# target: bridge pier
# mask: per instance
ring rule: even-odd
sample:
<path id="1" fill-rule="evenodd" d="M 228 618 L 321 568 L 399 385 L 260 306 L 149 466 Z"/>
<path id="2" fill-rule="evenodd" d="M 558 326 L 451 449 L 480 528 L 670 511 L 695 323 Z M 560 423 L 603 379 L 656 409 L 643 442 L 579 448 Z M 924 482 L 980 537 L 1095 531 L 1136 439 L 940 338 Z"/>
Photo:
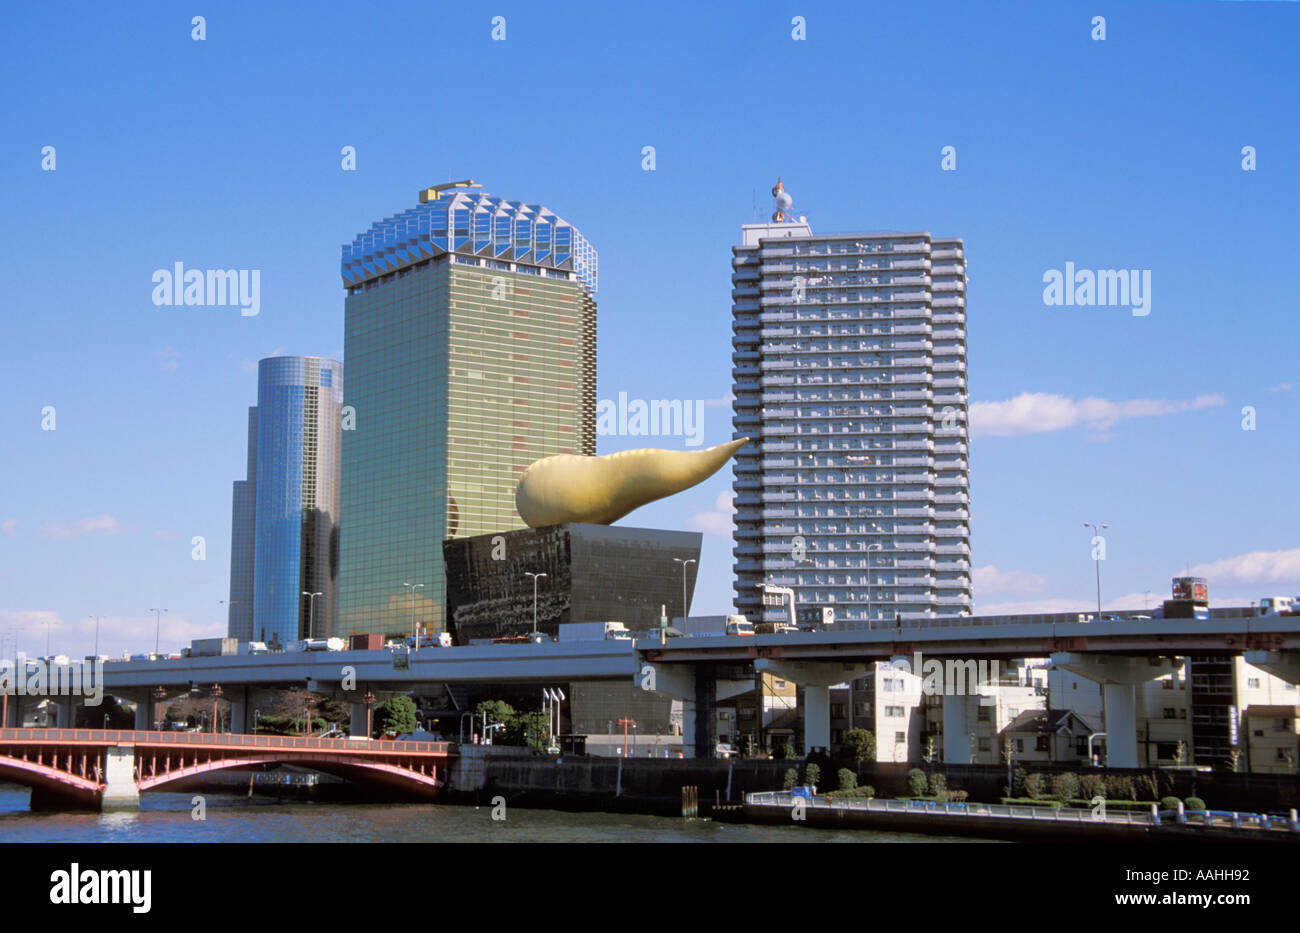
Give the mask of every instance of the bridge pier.
<path id="1" fill-rule="evenodd" d="M 833 685 L 854 680 L 869 673 L 873 668 L 872 663 L 816 662 L 794 661 L 761 657 L 754 662 L 755 671 L 768 672 L 804 687 L 804 754 L 807 755 L 818 749 L 830 751 L 830 723 L 829 688 Z"/>
<path id="2" fill-rule="evenodd" d="M 366 736 L 367 722 L 367 704 L 363 702 L 352 702 L 350 705 L 350 734 L 354 736 Z"/>
<path id="3" fill-rule="evenodd" d="M 1054 665 L 1101 684 L 1107 743 L 1107 766 L 1133 769 L 1139 767 L 1138 754 L 1136 706 L 1136 687 L 1179 670 L 1182 664 L 1176 659 L 1157 657 L 1135 657 L 1059 652 L 1050 656 Z"/>
<path id="4" fill-rule="evenodd" d="M 652 676 L 647 674 L 645 668 L 633 681 L 640 687 L 660 693 L 682 701 L 683 719 L 683 757 L 700 758 L 716 758 L 717 736 L 717 703 L 754 690 L 754 680 L 717 680 L 713 663 L 675 663 L 654 666 Z"/>
<path id="5" fill-rule="evenodd" d="M 102 809 L 131 809 L 139 807 L 139 792 L 134 775 L 135 755 L 134 745 L 109 746 L 105 751 L 105 789 L 103 793 L 101 804 Z"/>

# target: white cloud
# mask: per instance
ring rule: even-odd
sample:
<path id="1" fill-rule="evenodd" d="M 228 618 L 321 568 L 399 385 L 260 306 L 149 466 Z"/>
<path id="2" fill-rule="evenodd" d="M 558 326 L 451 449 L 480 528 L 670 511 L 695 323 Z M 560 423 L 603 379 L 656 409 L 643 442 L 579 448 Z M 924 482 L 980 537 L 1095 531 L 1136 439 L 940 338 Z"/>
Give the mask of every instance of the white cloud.
<path id="1" fill-rule="evenodd" d="M 9 518 L 0 523 L 0 533 L 8 537 L 14 536 L 16 528 L 18 524 L 18 520 L 14 518 Z"/>
<path id="2" fill-rule="evenodd" d="M 1039 593 L 1047 587 L 1047 578 L 1037 574 L 1021 571 L 1000 571 L 991 564 L 985 567 L 972 569 L 972 582 L 974 590 L 978 593 Z"/>
<path id="3" fill-rule="evenodd" d="M 1059 598 L 1046 598 L 1037 600 L 1017 601 L 986 604 L 977 601 L 973 607 L 974 614 L 979 616 L 998 615 L 1013 615 L 1039 613 L 1081 612 L 1096 611 L 1095 602 L 1090 606 L 1086 599 Z"/>
<path id="4" fill-rule="evenodd" d="M 1294 387 L 1294 383 L 1288 383 L 1284 382 L 1268 388 L 1267 392 L 1289 392 Z"/>
<path id="5" fill-rule="evenodd" d="M 155 530 L 154 534 L 155 538 L 161 541 L 173 541 L 178 540 L 179 535 L 168 530 L 159 528 Z"/>
<path id="6" fill-rule="evenodd" d="M 692 530 L 730 539 L 733 533 L 733 517 L 736 511 L 733 503 L 734 493 L 729 490 L 725 490 L 718 495 L 713 505 L 709 510 L 692 515 L 687 521 L 687 527 Z"/>
<path id="7" fill-rule="evenodd" d="M 1114 401 L 1098 398 L 1075 399 L 1050 393 L 1023 393 L 1009 400 L 996 402 L 973 402 L 970 407 L 971 436 L 1018 436 L 1063 430 L 1083 425 L 1091 431 L 1103 434 L 1120 421 L 1136 418 L 1180 413 L 1224 405 L 1225 399 L 1218 395 L 1201 395 L 1189 401 L 1168 401 L 1153 399 L 1137 399 Z"/>
<path id="8" fill-rule="evenodd" d="M 1211 584 L 1233 585 L 1242 584 L 1276 584 L 1289 586 L 1293 588 L 1300 587 L 1300 547 L 1286 550 L 1257 551 L 1225 558 L 1213 562 L 1198 564 L 1191 568 L 1191 575 L 1207 577 Z"/>
<path id="9" fill-rule="evenodd" d="M 168 372 L 172 372 L 178 369 L 181 356 L 180 351 L 174 347 L 169 346 L 155 352 L 155 356 L 158 361 L 160 368 Z"/>
<path id="10" fill-rule="evenodd" d="M 91 535 L 117 535 L 123 533 L 124 529 L 115 517 L 105 514 L 87 517 L 68 523 L 48 520 L 43 523 L 40 533 L 43 537 L 56 540 L 62 540 Z"/>

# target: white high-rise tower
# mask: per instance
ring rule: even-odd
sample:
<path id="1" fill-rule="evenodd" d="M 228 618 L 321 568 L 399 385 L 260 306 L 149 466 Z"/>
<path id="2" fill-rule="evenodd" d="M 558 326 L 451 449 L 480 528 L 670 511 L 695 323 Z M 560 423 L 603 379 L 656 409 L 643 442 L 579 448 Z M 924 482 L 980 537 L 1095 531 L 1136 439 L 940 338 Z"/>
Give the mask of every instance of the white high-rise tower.
<path id="1" fill-rule="evenodd" d="M 786 620 L 776 588 L 793 590 L 799 616 L 821 619 L 830 608 L 837 623 L 875 624 L 971 611 L 964 254 L 961 239 L 937 239 L 924 232 L 814 236 L 804 217 L 790 217 L 791 198 L 778 181 L 772 222 L 743 225 L 742 244 L 733 248 L 734 436 L 756 438 L 735 458 L 736 605 L 754 621 L 765 618 L 760 584 L 768 586 L 768 621 Z"/>

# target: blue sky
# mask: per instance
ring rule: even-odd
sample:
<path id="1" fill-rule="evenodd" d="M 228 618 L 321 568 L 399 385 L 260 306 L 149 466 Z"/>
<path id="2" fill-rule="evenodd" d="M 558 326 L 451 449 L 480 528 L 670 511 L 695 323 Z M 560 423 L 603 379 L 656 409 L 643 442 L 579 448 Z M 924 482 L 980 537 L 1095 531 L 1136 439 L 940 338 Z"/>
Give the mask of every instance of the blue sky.
<path id="1" fill-rule="evenodd" d="M 1190 566 L 1209 575 L 1216 602 L 1300 591 L 1295 515 L 1300 388 L 1294 273 L 1300 253 L 1300 132 L 1295 101 L 1300 4 L 732 4 L 713 7 L 498 4 L 263 6 L 205 3 L 206 39 L 192 40 L 191 12 L 169 4 L 13 8 L 0 41 L 0 156 L 6 291 L 0 412 L 0 636 L 17 626 L 23 650 L 42 650 L 47 622 L 55 651 L 89 652 L 92 614 L 104 616 L 101 651 L 148 647 L 155 631 L 150 607 L 166 607 L 164 646 L 225 631 L 231 482 L 243 474 L 245 408 L 256 401 L 255 360 L 274 353 L 342 355 L 340 247 L 375 220 L 413 205 L 420 187 L 471 176 L 493 194 L 543 203 L 580 228 L 600 252 L 599 397 L 725 399 L 731 388 L 730 248 L 779 175 L 816 232 L 898 229 L 964 237 L 968 264 L 969 380 L 976 434 L 970 452 L 976 610 L 1085 607 L 1095 598 L 1086 519 L 1112 523 L 1102 583 L 1108 606 L 1162 597 L 1172 574 Z M 261 313 L 153 306 L 151 274 L 180 260 L 190 267 L 261 269 Z M 1151 270 L 1151 313 L 1043 304 L 1043 273 L 1066 266 Z M 729 470 L 623 521 L 653 527 L 725 528 Z M 697 612 L 727 612 L 731 597 L 730 538 L 707 534 Z M 706 408 L 705 443 L 730 437 L 730 407 Z M 599 451 L 682 444 L 682 438 L 602 438 Z M 940 170 L 942 147 L 956 147 L 957 171 Z M 357 171 L 340 169 L 342 147 L 356 147 Z M 206 538 L 206 561 L 190 559 L 194 535 Z M 1257 170 L 1242 171 L 1242 147 L 1255 147 Z M 55 146 L 56 170 L 41 171 L 44 146 Z M 43 407 L 55 406 L 56 430 L 41 430 Z M 642 170 L 642 147 L 655 146 L 655 171 Z M 1096 14 L 1106 16 L 1106 40 L 1091 39 Z M 1256 430 L 1242 430 L 1243 406 L 1254 406 Z M 806 18 L 806 40 L 791 38 L 795 15 Z M 495 15 L 505 16 L 505 41 L 491 39 Z"/>

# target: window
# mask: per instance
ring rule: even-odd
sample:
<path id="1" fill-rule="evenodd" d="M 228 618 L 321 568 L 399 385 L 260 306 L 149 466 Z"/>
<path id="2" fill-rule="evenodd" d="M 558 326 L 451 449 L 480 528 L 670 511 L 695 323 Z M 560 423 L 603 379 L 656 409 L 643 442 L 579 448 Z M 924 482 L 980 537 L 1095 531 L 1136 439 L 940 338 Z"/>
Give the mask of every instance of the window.
<path id="1" fill-rule="evenodd" d="M 990 721 L 990 711 L 989 707 L 983 706 L 979 706 L 977 709 L 977 721 L 986 722 Z"/>
<path id="2" fill-rule="evenodd" d="M 1175 685 L 1172 678 L 1165 678 L 1162 682 L 1162 689 L 1169 690 L 1173 690 Z"/>
<path id="3" fill-rule="evenodd" d="M 1036 751 L 1048 751 L 1050 746 L 1050 736 L 1038 736 L 1036 740 Z"/>
<path id="4" fill-rule="evenodd" d="M 1248 688 L 1260 688 L 1260 679 L 1255 677 L 1247 678 L 1247 684 Z"/>
<path id="5" fill-rule="evenodd" d="M 901 731 L 895 731 L 895 744 L 906 744 L 906 733 Z"/>
<path id="6" fill-rule="evenodd" d="M 977 750 L 980 752 L 990 752 L 990 739 L 986 738 L 980 738 L 978 741 L 978 745 Z"/>
<path id="7" fill-rule="evenodd" d="M 1184 708 L 1179 710 L 1179 718 L 1185 720 L 1187 717 L 1187 710 Z"/>
<path id="8" fill-rule="evenodd" d="M 1017 753 L 1024 753 L 1024 739 L 1016 739 L 1015 741 Z"/>
<path id="9" fill-rule="evenodd" d="M 902 718 L 905 714 L 904 707 L 898 706 L 887 706 L 885 709 L 885 716 L 893 718 Z"/>
<path id="10" fill-rule="evenodd" d="M 1163 708 L 1163 719 L 1176 719 L 1176 712 L 1175 708 Z"/>

